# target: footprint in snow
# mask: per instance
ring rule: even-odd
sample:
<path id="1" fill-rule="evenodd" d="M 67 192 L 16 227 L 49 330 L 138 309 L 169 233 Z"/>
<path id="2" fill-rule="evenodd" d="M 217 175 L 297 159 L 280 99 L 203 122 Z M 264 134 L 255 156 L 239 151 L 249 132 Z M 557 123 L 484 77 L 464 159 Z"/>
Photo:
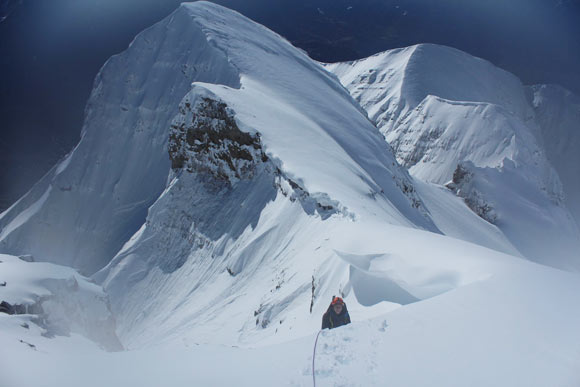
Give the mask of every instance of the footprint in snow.
<path id="1" fill-rule="evenodd" d="M 385 332 L 387 327 L 388 327 L 387 321 L 385 320 L 384 319 L 381 325 L 378 330 L 382 332 Z"/>

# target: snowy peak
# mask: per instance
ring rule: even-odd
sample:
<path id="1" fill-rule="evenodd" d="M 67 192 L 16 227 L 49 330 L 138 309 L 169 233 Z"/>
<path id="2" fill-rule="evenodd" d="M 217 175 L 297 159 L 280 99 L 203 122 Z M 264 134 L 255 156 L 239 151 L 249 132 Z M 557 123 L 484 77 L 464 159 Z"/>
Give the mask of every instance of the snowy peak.
<path id="1" fill-rule="evenodd" d="M 416 107 L 430 94 L 447 100 L 469 102 L 482 102 L 499 105 L 523 120 L 529 119 L 533 114 L 530 108 L 525 102 L 525 96 L 522 84 L 516 77 L 486 61 L 453 48 L 431 44 L 420 44 L 410 47 L 386 51 L 367 58 L 352 62 L 328 64 L 327 68 L 338 76 L 353 96 L 367 111 L 370 117 L 382 131 L 391 130 L 398 119 Z"/>
<path id="2" fill-rule="evenodd" d="M 242 75 L 242 86 L 239 90 L 200 84 L 225 102 L 236 114 L 236 118 L 243 131 L 259 131 L 266 153 L 287 176 L 311 193 L 331 196 L 360 216 L 365 211 L 357 211 L 356 207 L 360 208 L 359 191 L 366 186 L 367 196 L 373 192 L 383 192 L 399 211 L 425 227 L 432 227 L 424 220 L 411 215 L 416 210 L 408 210 L 408 205 L 415 206 L 421 201 L 416 197 L 410 199 L 405 197 L 404 188 L 412 186 L 405 172 L 397 167 L 390 151 L 374 128 L 361 113 L 360 109 L 335 79 L 320 66 L 277 35 L 246 19 L 221 8 L 211 5 L 207 9 L 194 4 L 185 6 L 204 30 L 212 44 L 224 52 Z M 361 181 L 361 186 L 354 189 L 350 179 L 344 179 L 336 175 L 336 164 L 351 170 L 357 181 Z M 229 21 L 226 25 L 219 21 L 225 18 Z M 395 222 L 407 222 L 402 217 Z"/>
<path id="3" fill-rule="evenodd" d="M 519 79 L 510 73 L 496 67 L 488 61 L 474 57 L 462 51 L 448 47 L 431 44 L 421 44 L 415 46 L 405 66 L 403 83 L 401 93 L 412 108 L 430 94 L 448 100 L 470 102 L 482 102 L 501 106 L 514 115 L 522 119 L 530 118 L 531 111 L 528 105 L 524 103 L 524 96 L 523 87 Z"/>
<path id="4" fill-rule="evenodd" d="M 236 112 L 236 121 L 241 132 L 255 133 L 259 127 L 263 150 L 282 172 L 312 195 L 329 196 L 353 213 L 364 213 L 365 206 L 355 197 L 380 195 L 384 210 L 394 223 L 419 224 L 425 228 L 434 229 L 425 214 L 417 210 L 420 202 L 405 171 L 397 166 L 389 149 L 352 99 L 332 75 L 278 35 L 236 13 L 211 3 L 199 2 L 180 6 L 173 14 L 137 36 L 126 51 L 111 58 L 99 72 L 87 106 L 81 141 L 72 153 L 49 173 L 27 195 L 0 217 L 0 244 L 6 253 L 31 254 L 39 259 L 73 266 L 90 274 L 104 267 L 145 220 L 147 210 L 165 189 L 171 164 L 167 151 L 170 128 L 179 111 L 181 102 L 197 83 L 194 94 L 205 88 Z M 358 186 L 336 175 L 337 163 L 349 171 L 363 184 Z M 243 151 L 236 160 L 242 163 L 247 155 Z M 325 159 L 321 162 L 313 160 L 310 155 L 317 155 Z"/>

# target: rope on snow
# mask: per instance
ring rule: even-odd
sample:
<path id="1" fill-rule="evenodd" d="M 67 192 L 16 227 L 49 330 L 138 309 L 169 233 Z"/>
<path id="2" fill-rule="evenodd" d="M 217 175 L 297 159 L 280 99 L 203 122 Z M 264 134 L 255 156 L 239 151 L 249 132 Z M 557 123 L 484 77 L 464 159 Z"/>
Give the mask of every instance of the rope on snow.
<path id="1" fill-rule="evenodd" d="M 313 382 L 313 386 L 316 387 L 315 370 L 315 357 L 317 344 L 319 336 L 322 331 L 323 330 L 319 330 L 316 336 L 316 338 L 313 351 L 312 362 L 312 370 Z"/>

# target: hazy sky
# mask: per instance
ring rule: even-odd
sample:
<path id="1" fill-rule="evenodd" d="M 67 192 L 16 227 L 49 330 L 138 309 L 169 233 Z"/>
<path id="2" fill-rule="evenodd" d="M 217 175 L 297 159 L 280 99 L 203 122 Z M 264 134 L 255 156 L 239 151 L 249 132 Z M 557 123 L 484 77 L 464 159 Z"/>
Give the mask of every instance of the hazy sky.
<path id="1" fill-rule="evenodd" d="M 216 2 L 233 8 L 287 37 L 290 41 L 306 50 L 317 60 L 332 61 L 360 58 L 387 49 L 425 42 L 449 45 L 487 59 L 519 76 L 526 83 L 558 83 L 580 94 L 580 0 L 400 0 L 221 0 Z M 162 0 L 0 0 L 0 30 L 0 210 L 5 209 L 23 194 L 78 142 L 83 119 L 83 110 L 97 72 L 108 57 L 125 49 L 137 33 L 170 13 L 182 1 Z"/>

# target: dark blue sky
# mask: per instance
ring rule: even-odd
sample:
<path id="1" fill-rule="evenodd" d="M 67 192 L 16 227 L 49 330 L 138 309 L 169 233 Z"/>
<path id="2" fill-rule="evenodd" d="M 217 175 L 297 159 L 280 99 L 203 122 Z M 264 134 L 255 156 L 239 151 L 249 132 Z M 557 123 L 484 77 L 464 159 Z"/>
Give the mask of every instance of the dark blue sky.
<path id="1" fill-rule="evenodd" d="M 525 84 L 558 83 L 580 95 L 580 0 L 332 0 L 216 0 L 216 2 L 237 10 L 288 38 L 292 43 L 306 50 L 315 59 L 328 62 L 361 58 L 387 49 L 425 42 L 449 45 L 487 59 L 520 77 Z M 0 30 L 0 210 L 5 209 L 23 194 L 78 142 L 83 119 L 83 110 L 97 72 L 108 57 L 125 49 L 137 33 L 170 13 L 182 1 L 168 0 L 0 0 Z"/>

